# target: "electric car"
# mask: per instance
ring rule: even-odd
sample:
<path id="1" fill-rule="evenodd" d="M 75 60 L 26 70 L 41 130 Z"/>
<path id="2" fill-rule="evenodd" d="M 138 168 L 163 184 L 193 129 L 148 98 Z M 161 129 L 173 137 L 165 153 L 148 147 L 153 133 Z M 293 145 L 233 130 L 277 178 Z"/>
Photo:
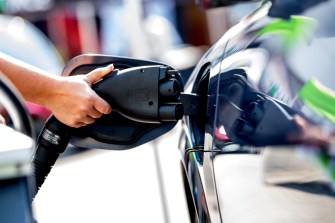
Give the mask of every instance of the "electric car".
<path id="1" fill-rule="evenodd" d="M 263 1 L 259 8 L 243 19 L 218 40 L 199 62 L 185 87 L 185 91 L 194 93 L 200 96 L 198 114 L 183 118 L 183 132 L 180 139 L 180 150 L 183 155 L 183 162 L 185 169 L 185 184 L 190 186 L 189 195 L 189 208 L 194 201 L 195 207 L 191 212 L 199 222 L 333 222 L 335 218 L 333 211 L 335 206 L 334 191 L 334 158 L 333 154 L 334 127 L 335 85 L 333 56 L 334 50 L 334 27 L 330 23 L 335 1 L 316 1 L 304 2 L 280 1 Z M 205 6 L 217 6 L 219 1 L 200 1 Z M 268 100 L 272 101 L 277 109 L 267 107 Z"/>
<path id="2" fill-rule="evenodd" d="M 302 2 L 277 0 L 260 2 L 259 7 L 224 34 L 204 55 L 195 68 L 185 84 L 177 79 L 181 90 L 180 101 L 184 109 L 179 145 L 185 189 L 191 222 L 331 222 L 335 221 L 334 176 L 334 130 L 335 80 L 332 75 L 334 66 L 332 55 L 334 55 L 334 28 L 331 23 L 335 1 L 310 1 Z M 128 149 L 147 142 L 164 133 L 171 130 L 176 123 L 172 119 L 177 119 L 176 108 L 162 113 L 166 115 L 175 112 L 170 122 L 155 123 L 156 114 L 154 120 L 140 120 L 141 112 L 125 106 L 118 107 L 126 98 L 122 101 L 114 101 L 116 106 L 125 116 L 115 111 L 114 118 L 104 117 L 95 124 L 75 132 L 71 140 L 76 146 L 122 149 Z M 112 62 L 116 68 L 121 69 L 142 66 L 164 65 L 159 63 L 123 58 L 95 55 L 82 55 L 68 63 L 62 74 L 71 75 Z M 135 103 L 142 101 L 140 108 L 160 104 L 145 90 L 147 86 L 141 86 L 123 93 Z M 239 1 L 198 1 L 199 5 L 205 7 L 227 6 Z M 112 96 L 120 94 L 101 91 L 107 99 L 114 100 Z M 170 106 L 174 102 L 163 99 Z M 117 131 L 121 127 L 128 131 Z M 155 111 L 161 111 L 159 105 Z M 144 78 L 142 83 L 149 83 Z"/>
<path id="3" fill-rule="evenodd" d="M 199 222 L 333 222 L 335 218 L 334 179 L 334 101 L 335 80 L 332 75 L 334 66 L 332 56 L 334 52 L 334 28 L 331 23 L 333 14 L 334 1 L 314 1 L 302 2 L 277 0 L 260 2 L 259 8 L 244 18 L 220 38 L 204 55 L 185 84 L 179 84 L 183 92 L 180 97 L 184 110 L 179 145 L 185 189 L 191 221 Z M 125 112 L 128 118 L 102 119 L 92 126 L 83 129 L 72 137 L 71 142 L 81 147 L 93 147 L 123 149 L 128 149 L 149 141 L 171 129 L 177 122 L 156 124 L 149 121 L 142 123 L 136 122 L 138 113 Z M 112 62 L 118 69 L 157 64 L 152 62 L 105 56 L 84 55 L 69 62 L 63 74 L 72 75 L 91 66 L 95 67 Z M 199 5 L 205 7 L 227 6 L 239 1 L 198 1 Z M 136 99 L 145 101 L 150 96 L 140 87 L 131 93 Z M 129 131 L 116 131 L 121 126 Z M 157 102 L 150 101 L 152 106 Z M 103 126 L 109 126 L 107 131 Z"/>
<path id="4" fill-rule="evenodd" d="M 47 155 L 56 144 L 65 147 L 68 142 L 80 147 L 123 150 L 132 148 L 150 141 L 172 129 L 177 124 L 181 124 L 179 144 L 181 167 L 191 222 L 335 222 L 334 137 L 335 133 L 335 79 L 332 74 L 334 69 L 333 56 L 335 52 L 333 18 L 334 1 L 291 1 L 277 0 L 260 2 L 258 8 L 223 35 L 203 56 L 185 83 L 176 70 L 163 63 L 135 59 L 102 55 L 81 55 L 68 62 L 62 75 L 72 75 L 88 72 L 97 67 L 112 63 L 117 70 L 93 88 L 114 105 L 112 113 L 99 119 L 94 124 L 72 131 L 51 118 L 40 135 L 42 139 L 38 143 L 42 148 L 42 156 L 36 155 L 37 163 L 42 164 L 39 168 L 48 169 L 42 176 L 35 172 L 37 184 L 41 186 L 50 168 L 63 150 L 56 145 L 56 154 Z M 201 7 L 227 6 L 239 1 L 208 1 L 197 1 Z M 120 91 L 109 90 L 116 83 L 121 83 L 125 87 Z M 135 79 L 136 86 L 122 79 L 130 75 Z M 118 101 L 115 94 L 123 98 Z"/>

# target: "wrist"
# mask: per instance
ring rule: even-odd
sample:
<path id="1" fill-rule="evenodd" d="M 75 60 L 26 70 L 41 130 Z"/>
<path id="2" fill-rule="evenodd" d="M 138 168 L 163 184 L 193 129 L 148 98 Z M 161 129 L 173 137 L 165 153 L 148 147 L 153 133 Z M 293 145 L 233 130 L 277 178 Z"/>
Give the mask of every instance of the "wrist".
<path id="1" fill-rule="evenodd" d="M 55 106 L 55 102 L 60 95 L 61 95 L 62 87 L 64 85 L 64 81 L 65 81 L 63 77 L 56 76 L 55 78 L 54 76 L 47 86 L 45 86 L 45 90 L 42 92 L 42 96 L 40 97 L 41 101 L 40 104 L 50 110 L 53 111 L 53 107 Z"/>

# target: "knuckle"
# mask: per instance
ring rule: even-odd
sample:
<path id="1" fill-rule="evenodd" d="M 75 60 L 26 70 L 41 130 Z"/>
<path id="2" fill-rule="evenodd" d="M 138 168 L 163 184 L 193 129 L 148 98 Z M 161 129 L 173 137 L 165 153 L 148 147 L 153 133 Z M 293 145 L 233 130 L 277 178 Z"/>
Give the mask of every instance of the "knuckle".
<path id="1" fill-rule="evenodd" d="M 92 94 L 88 93 L 87 93 L 81 97 L 83 98 L 81 99 L 84 104 L 85 104 L 89 103 L 92 99 L 93 98 Z"/>
<path id="2" fill-rule="evenodd" d="M 77 123 L 82 121 L 84 117 L 85 117 L 84 112 L 79 112 L 81 113 L 77 113 L 74 119 L 74 123 L 75 121 Z"/>
<path id="3" fill-rule="evenodd" d="M 87 114 L 89 110 L 87 106 L 83 105 L 81 105 L 78 110 L 79 112 L 78 111 L 77 116 L 79 116 L 81 118 L 85 116 L 87 115 L 85 114 Z"/>

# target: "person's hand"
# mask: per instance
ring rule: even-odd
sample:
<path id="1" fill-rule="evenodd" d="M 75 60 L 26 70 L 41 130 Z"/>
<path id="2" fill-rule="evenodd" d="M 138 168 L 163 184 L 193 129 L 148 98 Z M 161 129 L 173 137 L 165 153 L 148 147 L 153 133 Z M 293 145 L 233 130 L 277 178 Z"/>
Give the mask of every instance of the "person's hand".
<path id="1" fill-rule="evenodd" d="M 46 107 L 51 110 L 56 118 L 63 123 L 71 127 L 81 127 L 93 123 L 95 119 L 99 118 L 104 114 L 110 113 L 112 109 L 110 105 L 96 94 L 91 88 L 92 84 L 96 82 L 114 69 L 113 64 L 103 68 L 98 68 L 85 75 L 78 75 L 66 77 L 63 77 L 57 87 L 56 93 L 48 101 Z"/>
<path id="2" fill-rule="evenodd" d="M 327 148 L 329 146 L 330 140 L 329 136 L 326 135 L 322 129 L 318 126 L 312 124 L 302 117 L 296 114 L 293 118 L 297 125 L 300 131 L 297 133 L 288 135 L 288 140 L 294 143 L 301 143 L 307 145 L 315 146 L 323 148 Z"/>

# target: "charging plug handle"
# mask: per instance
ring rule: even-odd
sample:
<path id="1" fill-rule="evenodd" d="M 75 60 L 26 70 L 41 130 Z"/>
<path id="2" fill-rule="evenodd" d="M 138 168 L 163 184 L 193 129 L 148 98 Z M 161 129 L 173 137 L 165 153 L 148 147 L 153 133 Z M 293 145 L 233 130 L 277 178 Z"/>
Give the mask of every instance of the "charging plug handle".
<path id="1" fill-rule="evenodd" d="M 168 121 L 177 121 L 183 117 L 183 107 L 180 102 L 180 93 L 182 89 L 182 81 L 177 71 L 174 70 L 166 66 L 158 65 L 151 66 L 146 66 L 131 68 L 119 71 L 120 70 L 115 70 L 100 81 L 94 84 L 92 88 L 100 96 L 106 100 L 115 109 L 124 116 L 134 121 L 148 123 L 160 123 Z"/>
<path id="2" fill-rule="evenodd" d="M 33 187 L 32 188 L 31 194 L 34 198 L 40 188 L 57 160 L 60 154 L 64 152 L 69 142 L 72 135 L 73 128 L 69 127 L 58 121 L 52 114 L 45 124 L 45 125 L 38 138 L 36 150 L 31 162 L 32 174 L 31 178 Z"/>
<path id="3" fill-rule="evenodd" d="M 158 65 L 148 66 L 137 67 L 121 70 L 114 70 L 92 86 L 93 90 L 110 104 L 122 115 L 134 121 L 148 123 L 160 123 L 170 121 L 176 121 L 182 118 L 184 114 L 183 106 L 180 102 L 180 94 L 183 84 L 178 72 L 166 66 Z M 38 138 L 38 144 L 33 158 L 31 163 L 33 170 L 32 183 L 35 185 L 31 194 L 35 196 L 57 160 L 60 154 L 64 152 L 71 138 L 74 129 L 63 124 L 52 115 L 47 121 Z"/>

